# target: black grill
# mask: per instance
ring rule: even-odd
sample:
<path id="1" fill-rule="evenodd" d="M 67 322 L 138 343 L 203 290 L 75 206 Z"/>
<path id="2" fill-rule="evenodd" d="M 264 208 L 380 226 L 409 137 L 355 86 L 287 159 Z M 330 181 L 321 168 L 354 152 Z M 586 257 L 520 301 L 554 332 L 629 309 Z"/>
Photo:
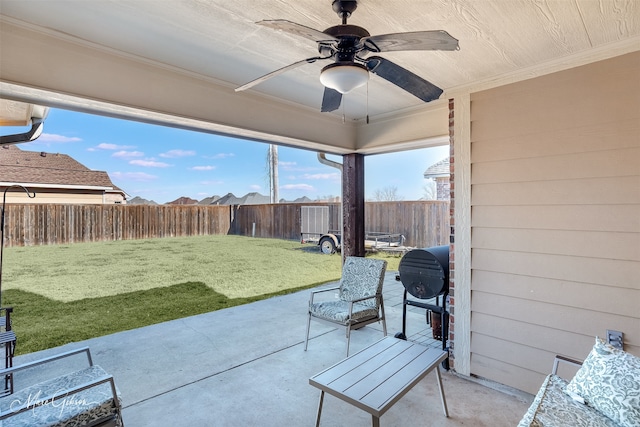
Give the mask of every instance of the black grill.
<path id="1" fill-rule="evenodd" d="M 431 324 L 434 339 L 442 341 L 442 349 L 447 351 L 448 324 L 449 314 L 446 309 L 447 297 L 449 290 L 449 245 L 420 249 L 414 249 L 405 254 L 399 263 L 399 273 L 396 279 L 401 282 L 405 289 L 403 296 L 403 318 L 402 333 L 395 334 L 397 338 L 406 339 L 406 320 L 407 306 L 413 306 L 426 309 L 426 318 L 427 324 Z M 426 300 L 436 298 L 436 304 L 431 304 L 419 300 Z M 442 364 L 445 369 L 449 369 L 448 358 Z M 418 299 L 409 299 L 408 294 Z"/>
<path id="2" fill-rule="evenodd" d="M 449 246 L 439 246 L 429 248 L 412 250 L 403 256 L 399 265 L 399 278 L 406 290 L 413 296 L 420 299 L 429 299 L 448 292 L 449 274 Z"/>

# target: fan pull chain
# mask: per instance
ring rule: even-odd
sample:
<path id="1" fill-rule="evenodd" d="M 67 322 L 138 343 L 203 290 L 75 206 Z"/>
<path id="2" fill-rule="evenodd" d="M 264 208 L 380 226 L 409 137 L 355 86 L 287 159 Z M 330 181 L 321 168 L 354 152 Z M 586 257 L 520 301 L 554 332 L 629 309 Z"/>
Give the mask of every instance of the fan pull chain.
<path id="1" fill-rule="evenodd" d="M 367 79 L 366 88 L 366 124 L 369 124 L 369 82 Z"/>

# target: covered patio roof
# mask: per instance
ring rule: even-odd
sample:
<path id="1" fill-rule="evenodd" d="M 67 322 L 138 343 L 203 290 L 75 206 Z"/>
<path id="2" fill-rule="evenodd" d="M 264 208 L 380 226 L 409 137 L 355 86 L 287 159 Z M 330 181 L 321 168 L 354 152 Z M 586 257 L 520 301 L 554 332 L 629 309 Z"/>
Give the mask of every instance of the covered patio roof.
<path id="1" fill-rule="evenodd" d="M 369 84 L 344 96 L 342 107 L 331 113 L 320 113 L 323 88 L 318 78 L 322 64 L 305 64 L 238 94 L 234 88 L 283 66 L 317 55 L 316 43 L 305 38 L 255 24 L 258 20 L 285 19 L 321 31 L 340 22 L 329 0 L 263 1 L 184 0 L 180 2 L 158 1 L 38 1 L 2 0 L 0 10 L 0 97 L 34 103 L 264 141 L 338 154 L 354 153 L 371 154 L 448 143 L 447 99 L 455 95 L 536 76 L 638 49 L 640 41 L 640 5 L 634 0 L 611 2 L 554 0 L 542 3 L 530 0 L 416 2 L 409 0 L 362 0 L 348 23 L 366 28 L 372 35 L 428 30 L 445 30 L 459 41 L 460 51 L 385 52 L 383 56 L 445 90 L 439 100 L 426 103 L 377 76 L 371 76 Z"/>

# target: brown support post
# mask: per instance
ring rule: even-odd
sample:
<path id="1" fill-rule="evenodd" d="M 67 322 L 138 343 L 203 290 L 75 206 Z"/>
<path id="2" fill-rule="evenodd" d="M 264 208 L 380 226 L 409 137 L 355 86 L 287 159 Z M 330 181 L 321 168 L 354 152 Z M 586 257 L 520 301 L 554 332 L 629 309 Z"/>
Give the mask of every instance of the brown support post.
<path id="1" fill-rule="evenodd" d="M 364 223 L 365 213 L 364 170 L 364 156 L 360 154 L 354 153 L 352 154 L 347 154 L 343 156 L 343 175 L 342 179 L 343 207 L 343 221 L 342 252 L 344 257 L 351 256 L 365 257 L 365 228 Z"/>

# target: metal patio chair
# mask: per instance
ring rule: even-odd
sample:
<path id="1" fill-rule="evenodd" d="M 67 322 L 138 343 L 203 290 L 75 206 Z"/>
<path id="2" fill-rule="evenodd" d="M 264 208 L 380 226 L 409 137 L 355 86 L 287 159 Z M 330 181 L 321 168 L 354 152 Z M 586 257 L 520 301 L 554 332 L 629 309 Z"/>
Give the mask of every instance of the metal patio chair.
<path id="1" fill-rule="evenodd" d="M 341 325 L 346 328 L 347 347 L 346 352 L 349 356 L 350 335 L 351 330 L 360 328 L 370 323 L 382 321 L 384 337 L 387 333 L 382 291 L 387 262 L 383 260 L 371 259 L 359 257 L 346 257 L 339 286 L 312 292 L 310 298 L 308 312 L 308 318 L 304 350 L 307 350 L 311 320 L 313 318 Z M 319 294 L 333 292 L 337 292 L 337 299 L 317 302 L 315 299 Z"/>

